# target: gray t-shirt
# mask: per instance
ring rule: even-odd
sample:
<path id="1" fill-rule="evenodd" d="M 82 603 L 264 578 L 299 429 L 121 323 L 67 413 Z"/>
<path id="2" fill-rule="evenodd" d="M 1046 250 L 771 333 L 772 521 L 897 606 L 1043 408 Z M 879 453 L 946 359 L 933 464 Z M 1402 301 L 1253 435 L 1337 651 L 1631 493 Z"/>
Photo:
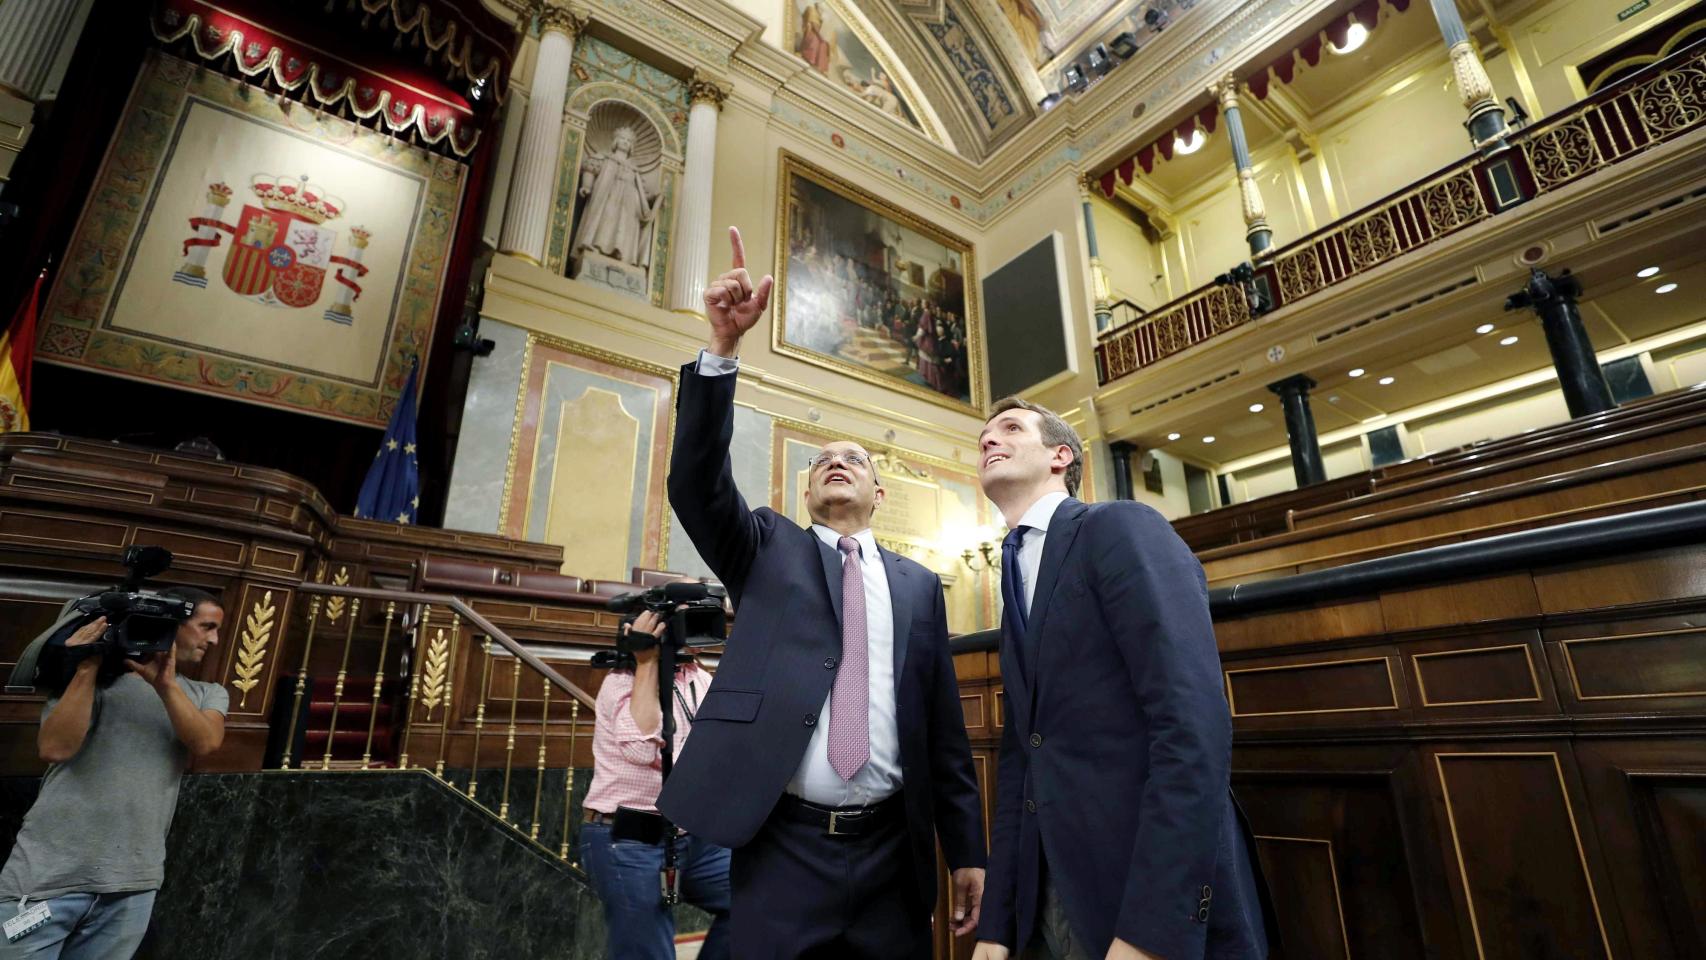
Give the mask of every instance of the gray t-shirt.
<path id="1" fill-rule="evenodd" d="M 72 892 L 111 893 L 159 889 L 163 881 L 166 837 L 178 797 L 180 777 L 189 765 L 190 753 L 177 737 L 159 694 L 139 676 L 126 674 L 104 689 L 97 688 L 88 734 L 79 752 L 69 761 L 48 768 L 37 800 L 27 813 L 10 856 L 0 874 L 0 898 L 40 900 Z M 222 686 L 178 677 L 177 682 L 197 709 L 228 712 L 228 694 Z M 50 699 L 43 712 L 44 721 L 58 702 Z"/>

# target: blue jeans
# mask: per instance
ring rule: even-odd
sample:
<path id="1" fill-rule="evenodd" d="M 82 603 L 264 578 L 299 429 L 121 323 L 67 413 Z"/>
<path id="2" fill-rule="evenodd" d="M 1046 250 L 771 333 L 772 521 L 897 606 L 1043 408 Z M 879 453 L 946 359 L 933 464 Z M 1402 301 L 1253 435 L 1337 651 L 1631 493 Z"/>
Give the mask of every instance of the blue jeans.
<path id="1" fill-rule="evenodd" d="M 0 960 L 128 960 L 135 952 L 146 934 L 157 891 L 101 894 L 71 893 L 41 901 L 29 901 L 25 909 L 33 908 L 39 902 L 45 902 L 50 908 L 51 918 L 45 925 L 10 943 L 0 937 Z M 20 911 L 18 900 L 0 900 L 0 919 L 10 919 Z"/>
<path id="2" fill-rule="evenodd" d="M 632 841 L 612 841 L 608 824 L 584 823 L 581 828 L 579 847 L 582 863 L 603 906 L 608 934 L 607 960 L 672 960 L 675 955 L 673 914 L 662 903 L 659 875 L 664 856 L 662 844 L 650 845 Z M 700 951 L 700 960 L 729 960 L 728 919 L 730 899 L 729 850 L 688 835 L 677 839 L 682 899 L 710 913 L 714 920 Z"/>

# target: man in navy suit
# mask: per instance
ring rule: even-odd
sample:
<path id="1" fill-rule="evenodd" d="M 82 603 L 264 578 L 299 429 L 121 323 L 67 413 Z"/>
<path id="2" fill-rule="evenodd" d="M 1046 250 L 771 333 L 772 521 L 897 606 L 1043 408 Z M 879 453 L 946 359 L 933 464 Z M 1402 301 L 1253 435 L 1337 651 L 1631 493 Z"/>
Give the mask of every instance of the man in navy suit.
<path id="1" fill-rule="evenodd" d="M 735 268 L 708 285 L 704 299 L 711 332 L 707 348 L 681 371 L 675 443 L 668 487 L 671 504 L 700 554 L 727 588 L 739 615 L 713 683 L 693 717 L 693 733 L 657 803 L 668 818 L 697 837 L 731 848 L 731 954 L 743 960 L 782 958 L 929 958 L 938 838 L 953 878 L 953 920 L 960 935 L 976 927 L 986 857 L 980 803 L 949 645 L 942 585 L 934 572 L 877 546 L 869 524 L 884 495 L 869 454 L 855 442 L 829 442 L 811 462 L 806 503 L 813 524 L 804 529 L 766 507 L 751 511 L 734 485 L 729 457 L 739 340 L 762 316 L 774 283 L 768 275 L 755 285 L 747 274 L 739 233 L 731 228 Z"/>
<path id="2" fill-rule="evenodd" d="M 1007 702 L 988 879 L 974 960 L 1005 960 L 1009 956 L 1076 960 L 1264 960 L 1269 949 L 1252 839 L 1228 787 L 1231 731 L 1201 566 L 1165 520 L 1151 508 L 1129 501 L 1087 505 L 1074 498 L 1082 472 L 1080 439 L 1060 417 L 1039 406 L 1011 398 L 998 402 L 979 439 L 979 481 L 1010 527 L 1002 557 L 1003 617 L 1000 663 Z"/>

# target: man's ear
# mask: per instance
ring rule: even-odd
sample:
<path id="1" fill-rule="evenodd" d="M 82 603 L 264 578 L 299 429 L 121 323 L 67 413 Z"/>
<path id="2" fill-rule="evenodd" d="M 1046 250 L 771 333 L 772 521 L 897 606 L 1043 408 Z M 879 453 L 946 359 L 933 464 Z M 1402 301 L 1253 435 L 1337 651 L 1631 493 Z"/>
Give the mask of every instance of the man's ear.
<path id="1" fill-rule="evenodd" d="M 1070 446 L 1062 444 L 1056 446 L 1051 457 L 1051 468 L 1063 472 L 1075 461 Z"/>
<path id="2" fill-rule="evenodd" d="M 875 488 L 873 508 L 873 512 L 882 505 L 886 497 L 886 491 L 879 483 Z"/>

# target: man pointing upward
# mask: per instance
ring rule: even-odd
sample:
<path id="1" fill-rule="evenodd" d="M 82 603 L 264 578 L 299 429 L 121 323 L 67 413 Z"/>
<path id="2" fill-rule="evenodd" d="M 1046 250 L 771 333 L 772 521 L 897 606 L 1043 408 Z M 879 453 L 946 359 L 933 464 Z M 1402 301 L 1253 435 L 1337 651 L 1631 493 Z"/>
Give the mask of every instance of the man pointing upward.
<path id="1" fill-rule="evenodd" d="M 948 639 L 942 585 L 934 573 L 877 545 L 870 521 L 885 496 L 868 451 L 852 441 L 827 442 L 811 461 L 805 505 L 813 523 L 804 529 L 765 506 L 750 510 L 734 483 L 729 455 L 739 343 L 765 311 L 775 282 L 770 275 L 752 283 L 738 230 L 730 228 L 733 267 L 708 285 L 703 296 L 711 331 L 706 348 L 682 371 L 668 498 L 697 550 L 727 588 L 739 614 L 716 677 L 694 719 L 694 732 L 659 799 L 659 809 L 690 833 L 731 848 L 731 953 L 742 960 L 794 958 L 929 958 L 937 840 L 953 873 L 955 932 L 967 933 L 978 923 L 985 857 L 979 799 Z"/>

